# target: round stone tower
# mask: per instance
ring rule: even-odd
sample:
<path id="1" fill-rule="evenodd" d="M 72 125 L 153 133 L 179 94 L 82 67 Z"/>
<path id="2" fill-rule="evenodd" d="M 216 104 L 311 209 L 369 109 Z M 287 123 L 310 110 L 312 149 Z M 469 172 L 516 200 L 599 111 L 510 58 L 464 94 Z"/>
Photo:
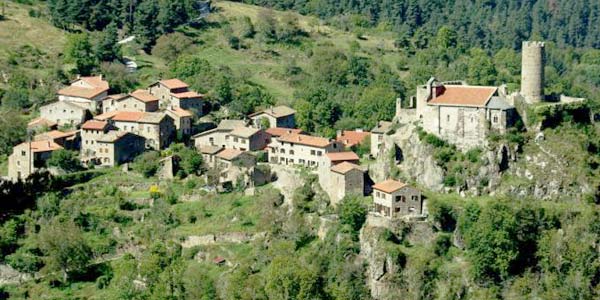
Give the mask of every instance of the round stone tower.
<path id="1" fill-rule="evenodd" d="M 544 100 L 544 42 L 528 41 L 524 41 L 522 45 L 522 58 L 521 81 L 521 94 L 528 103 L 536 103 Z"/>

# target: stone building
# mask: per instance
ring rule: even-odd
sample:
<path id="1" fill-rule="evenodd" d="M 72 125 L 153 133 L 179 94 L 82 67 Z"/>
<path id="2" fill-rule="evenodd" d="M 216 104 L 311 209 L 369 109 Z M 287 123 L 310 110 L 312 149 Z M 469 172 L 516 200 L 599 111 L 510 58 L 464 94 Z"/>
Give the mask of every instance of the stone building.
<path id="1" fill-rule="evenodd" d="M 544 75 L 545 53 L 544 54 L 545 45 L 543 42 L 527 41 L 522 42 L 522 57 L 521 80 L 521 94 L 527 103 L 537 103 L 544 100 Z"/>
<path id="2" fill-rule="evenodd" d="M 378 157 L 380 153 L 385 150 L 381 147 L 384 143 L 384 136 L 389 133 L 392 129 L 392 123 L 385 121 L 379 121 L 377 125 L 371 132 L 370 142 L 371 144 L 370 149 L 370 153 L 372 157 Z"/>
<path id="3" fill-rule="evenodd" d="M 107 121 L 113 126 L 120 130 L 129 132 L 146 138 L 146 148 L 157 150 L 164 149 L 169 146 L 174 139 L 175 135 L 175 125 L 173 119 L 165 113 L 159 112 L 126 112 L 119 111 L 115 112 L 110 112 L 96 116 L 96 120 Z"/>
<path id="4" fill-rule="evenodd" d="M 217 160 L 216 164 L 217 168 L 223 170 L 228 168 L 234 165 L 234 164 L 245 168 L 249 168 L 256 165 L 256 157 L 253 155 L 247 152 L 235 149 L 224 149 L 217 153 L 216 156 Z"/>
<path id="5" fill-rule="evenodd" d="M 196 147 L 209 146 L 218 146 L 223 148 L 238 149 L 242 151 L 254 151 L 264 149 L 269 142 L 270 136 L 263 130 L 246 126 L 244 121 L 238 120 L 222 120 L 216 128 L 197 134 L 193 137 Z"/>
<path id="6" fill-rule="evenodd" d="M 21 179 L 24 180 L 30 175 L 41 169 L 45 168 L 46 161 L 50 158 L 52 152 L 63 148 L 63 147 L 51 140 L 43 140 L 39 141 L 35 141 L 22 143 L 14 147 L 12 153 L 8 159 L 8 178 L 14 181 Z"/>
<path id="7" fill-rule="evenodd" d="M 269 145 L 269 162 L 287 165 L 302 165 L 308 167 L 321 167 L 324 163 L 324 157 L 326 153 L 339 152 L 344 151 L 342 143 L 325 138 L 299 134 L 287 134 L 274 139 Z"/>
<path id="8" fill-rule="evenodd" d="M 209 168 L 216 168 L 217 166 L 217 154 L 223 150 L 225 148 L 223 148 L 216 146 L 201 146 L 196 149 L 202 154 L 204 164 Z"/>
<path id="9" fill-rule="evenodd" d="M 382 182 L 377 183 L 373 186 L 374 212 L 388 218 L 395 218 L 410 215 L 421 215 L 423 212 L 423 201 L 421 193 L 419 190 L 399 181 L 389 179 Z"/>
<path id="10" fill-rule="evenodd" d="M 109 88 L 109 85 L 107 81 L 103 80 L 102 75 L 98 76 L 80 77 L 72 82 L 70 85 L 58 91 L 58 97 L 59 101 L 63 101 L 75 103 L 86 108 L 92 112 L 100 111 L 103 99 L 107 97 Z"/>
<path id="11" fill-rule="evenodd" d="M 456 145 L 462 149 L 466 149 L 479 146 L 483 146 L 486 142 L 486 138 L 491 130 L 503 133 L 516 122 L 517 115 L 514 106 L 507 103 L 505 91 L 497 87 L 487 86 L 472 86 L 459 83 L 446 84 L 439 82 L 433 77 L 426 84 L 418 87 L 416 99 L 417 103 L 416 114 L 422 122 L 423 130 L 436 135 Z"/>
<path id="12" fill-rule="evenodd" d="M 131 93 L 127 95 L 111 95 L 105 98 L 102 102 L 103 111 L 104 113 L 114 111 L 129 111 L 150 112 L 154 112 L 158 110 L 159 106 L 159 99 L 151 94 L 145 90 L 138 89 Z"/>
<path id="13" fill-rule="evenodd" d="M 342 152 L 336 152 L 326 153 L 324 157 L 323 166 L 327 168 L 329 168 L 338 164 L 340 164 L 344 162 L 347 162 L 355 164 L 359 164 L 359 159 L 358 155 L 354 152 L 350 151 L 344 151 Z"/>
<path id="14" fill-rule="evenodd" d="M 145 141 L 143 137 L 128 132 L 120 131 L 111 131 L 101 134 L 96 140 L 96 142 L 98 151 L 96 151 L 94 159 L 95 163 L 100 166 L 112 167 L 126 162 L 133 161 L 133 159 L 144 151 L 145 147 Z"/>
<path id="15" fill-rule="evenodd" d="M 193 91 L 189 90 L 189 85 L 181 80 L 175 78 L 173 79 L 162 80 L 150 85 L 148 89 L 149 93 L 159 98 L 161 108 L 165 109 L 169 107 L 178 107 L 187 110 L 191 110 L 199 116 L 204 115 L 204 104 L 205 106 L 204 96 Z"/>
<path id="16" fill-rule="evenodd" d="M 270 128 L 276 127 L 287 128 L 293 128 L 296 126 L 295 121 L 295 115 L 296 111 L 289 107 L 285 106 L 279 106 L 275 107 L 272 107 L 249 115 L 253 125 L 257 128 L 263 126 L 263 119 L 268 121 Z"/>
<path id="17" fill-rule="evenodd" d="M 179 133 L 183 136 L 188 136 L 192 133 L 192 129 L 193 115 L 190 111 L 177 107 L 173 108 L 165 109 L 165 113 L 171 117 L 174 121 L 175 127 Z"/>
<path id="18" fill-rule="evenodd" d="M 40 117 L 38 117 L 28 122 L 27 127 L 28 130 L 36 132 L 41 132 L 43 131 L 57 129 L 58 125 L 56 122 Z"/>
<path id="19" fill-rule="evenodd" d="M 363 129 L 358 129 L 353 131 L 347 130 L 338 130 L 336 136 L 336 140 L 343 143 L 346 149 L 353 149 L 364 142 L 370 137 L 370 133 L 362 130 Z"/>
<path id="20" fill-rule="evenodd" d="M 68 125 L 69 126 L 77 127 L 91 117 L 91 113 L 85 105 L 80 102 L 61 101 L 57 101 L 40 107 L 40 117 L 44 119 L 62 126 Z"/>
<path id="21" fill-rule="evenodd" d="M 265 129 L 265 132 L 270 135 L 271 138 L 277 138 L 283 135 L 290 134 L 306 134 L 303 130 L 299 129 L 292 128 L 272 127 L 273 128 L 269 128 Z"/>
<path id="22" fill-rule="evenodd" d="M 326 172 L 321 172 L 319 175 L 319 182 L 328 195 L 332 204 L 337 205 L 346 195 L 350 195 L 352 194 L 362 196 L 364 195 L 365 187 L 365 170 L 356 164 L 348 162 L 343 162 L 333 166 Z"/>
<path id="23" fill-rule="evenodd" d="M 73 150 L 79 150 L 81 141 L 80 136 L 80 132 L 76 130 L 67 132 L 63 132 L 58 130 L 54 130 L 46 132 L 40 133 L 34 136 L 33 141 L 46 141 L 50 140 L 58 144 L 66 149 Z"/>
<path id="24" fill-rule="evenodd" d="M 99 146 L 97 140 L 113 129 L 107 121 L 89 120 L 82 125 L 80 133 L 81 137 L 81 144 L 80 159 L 84 164 L 93 163 L 98 163 L 96 160 L 97 154 L 99 151 Z"/>

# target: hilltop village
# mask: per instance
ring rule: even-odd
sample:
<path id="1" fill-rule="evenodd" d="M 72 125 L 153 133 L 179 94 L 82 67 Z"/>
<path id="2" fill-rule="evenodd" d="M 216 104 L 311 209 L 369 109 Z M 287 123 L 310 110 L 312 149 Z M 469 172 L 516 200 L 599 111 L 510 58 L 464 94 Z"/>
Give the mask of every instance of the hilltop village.
<path id="1" fill-rule="evenodd" d="M 260 185 L 271 180 L 273 176 L 260 165 L 302 166 L 318 175 L 319 183 L 334 205 L 350 194 L 373 196 L 372 212 L 387 218 L 422 218 L 427 216 L 426 201 L 417 187 L 390 178 L 374 183 L 362 161 L 377 158 L 384 154 L 384 137 L 403 124 L 412 123 L 464 150 L 485 145 L 491 132 L 503 134 L 521 118 L 515 107 L 521 103 L 527 105 L 544 101 L 543 80 L 544 42 L 523 42 L 522 90 L 508 95 L 505 86 L 473 86 L 461 81 L 441 82 L 433 77 L 424 84 L 416 88 L 416 95 L 410 98 L 406 108 L 398 98 L 395 120 L 382 120 L 370 132 L 360 129 L 338 131 L 335 139 L 310 135 L 296 127 L 295 109 L 285 106 L 268 107 L 250 114 L 243 119 L 223 119 L 215 124 L 210 124 L 199 132 L 196 125 L 210 110 L 203 95 L 189 89 L 188 84 L 176 78 L 160 80 L 143 89 L 138 89 L 127 94 L 109 95 L 109 84 L 102 75 L 78 78 L 57 92 L 57 101 L 40 107 L 40 116 L 28 124 L 29 140 L 14 147 L 9 159 L 9 179 L 14 181 L 23 180 L 34 173 L 47 168 L 46 162 L 56 150 L 66 149 L 78 151 L 81 164 L 89 168 L 125 166 L 146 150 L 165 150 L 176 141 L 184 141 L 202 155 L 205 167 L 218 173 L 218 189 L 224 191 L 241 184 L 246 187 Z M 169 156 L 160 161 L 166 170 L 162 174 L 168 178 L 176 173 L 177 157 Z M 584 100 L 562 96 L 554 105 Z M 362 157 L 357 154 L 359 148 L 365 149 Z M 59 127 L 68 127 L 69 131 L 59 131 Z"/>

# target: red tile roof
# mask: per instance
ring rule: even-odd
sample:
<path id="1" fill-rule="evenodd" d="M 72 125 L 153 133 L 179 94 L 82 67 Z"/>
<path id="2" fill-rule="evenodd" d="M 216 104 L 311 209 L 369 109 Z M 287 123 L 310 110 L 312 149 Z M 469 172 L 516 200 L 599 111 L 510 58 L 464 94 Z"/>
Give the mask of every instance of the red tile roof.
<path id="1" fill-rule="evenodd" d="M 174 114 L 179 117 L 192 117 L 193 115 L 190 111 L 183 109 L 179 107 L 175 107 L 175 108 L 167 109 Z"/>
<path id="2" fill-rule="evenodd" d="M 295 110 L 287 106 L 279 106 L 273 107 L 259 111 L 249 115 L 251 117 L 257 116 L 264 113 L 274 117 L 277 118 L 283 117 L 294 114 L 297 112 Z"/>
<path id="3" fill-rule="evenodd" d="M 373 185 L 373 189 L 376 189 L 382 191 L 386 193 L 392 193 L 408 185 L 402 182 L 390 179 L 389 179 L 382 182 L 376 183 L 378 184 Z"/>
<path id="4" fill-rule="evenodd" d="M 104 121 L 92 120 L 90 120 L 86 122 L 80 127 L 84 130 L 103 130 L 108 124 L 108 122 Z"/>
<path id="5" fill-rule="evenodd" d="M 370 136 L 370 132 L 358 131 L 345 131 L 345 130 L 341 132 L 341 134 L 335 139 L 340 142 L 341 142 L 347 147 L 352 147 L 361 143 L 368 137 Z"/>
<path id="6" fill-rule="evenodd" d="M 489 100 L 497 91 L 497 87 L 481 86 L 448 85 L 444 85 L 438 95 L 430 100 L 427 104 L 440 105 L 468 106 L 483 107 Z"/>
<path id="7" fill-rule="evenodd" d="M 289 128 L 276 127 L 272 128 L 269 128 L 264 131 L 274 137 L 279 137 L 286 134 L 302 134 L 304 133 L 301 129 Z"/>
<path id="8" fill-rule="evenodd" d="M 91 99 L 101 94 L 106 91 L 106 89 L 100 88 L 87 88 L 76 86 L 68 86 L 64 88 L 59 90 L 58 93 L 60 95 L 75 97 L 83 98 L 87 99 Z"/>
<path id="9" fill-rule="evenodd" d="M 346 151 L 348 152 L 337 152 L 327 153 L 325 154 L 328 159 L 333 162 L 346 161 L 358 161 L 359 159 L 358 155 L 355 153 L 351 151 Z"/>
<path id="10" fill-rule="evenodd" d="M 56 150 L 63 149 L 63 147 L 53 141 L 49 140 L 45 140 L 41 141 L 33 141 L 29 143 L 23 143 L 17 146 L 21 146 L 29 148 L 30 146 L 31 151 L 35 153 L 42 152 L 54 151 Z"/>
<path id="11" fill-rule="evenodd" d="M 218 153 L 217 156 L 218 157 L 229 161 L 234 159 L 241 155 L 243 152 L 243 151 L 235 149 L 224 149 Z"/>
<path id="12" fill-rule="evenodd" d="M 97 88 L 108 90 L 109 86 L 108 82 L 102 79 L 102 76 L 88 76 L 86 77 L 80 77 L 78 80 L 84 81 L 86 83 Z"/>
<path id="13" fill-rule="evenodd" d="M 193 91 L 186 91 L 188 92 L 176 93 L 172 93 L 171 95 L 177 98 L 182 99 L 197 98 L 201 98 L 204 96 Z"/>
<path id="14" fill-rule="evenodd" d="M 305 145 L 315 147 L 324 148 L 331 144 L 330 140 L 326 138 L 310 136 L 309 135 L 299 134 L 292 133 L 292 134 L 281 135 L 278 139 L 281 142 L 286 142 Z"/>
<path id="15" fill-rule="evenodd" d="M 141 101 L 146 103 L 151 102 L 159 101 L 160 100 L 156 97 L 152 95 L 147 91 L 146 90 L 138 89 L 131 93 L 130 96 L 131 96 Z"/>
<path id="16" fill-rule="evenodd" d="M 35 135 L 34 140 L 38 141 L 41 140 L 46 140 L 51 139 L 51 140 L 69 137 L 73 136 L 77 134 L 77 131 L 62 132 L 62 131 L 57 130 L 53 130 L 51 131 L 42 133 Z"/>
<path id="17" fill-rule="evenodd" d="M 29 127 L 38 126 L 43 126 L 52 127 L 57 126 L 57 123 L 53 121 L 40 117 L 39 117 L 30 121 L 27 126 Z"/>
<path id="18" fill-rule="evenodd" d="M 349 162 L 343 162 L 341 163 L 331 167 L 330 170 L 337 173 L 344 174 L 348 173 L 352 170 L 358 170 L 362 172 L 365 172 L 361 167 L 357 165 Z"/>
<path id="19" fill-rule="evenodd" d="M 161 80 L 160 83 L 165 86 L 169 89 L 174 89 L 185 88 L 190 87 L 186 83 L 178 79 L 174 78 L 174 79 Z"/>
<path id="20" fill-rule="evenodd" d="M 131 122 L 136 122 L 144 117 L 145 112 L 138 112 L 116 111 L 112 111 L 110 112 L 104 113 L 95 117 L 98 120 L 106 120 L 108 119 L 116 121 Z"/>

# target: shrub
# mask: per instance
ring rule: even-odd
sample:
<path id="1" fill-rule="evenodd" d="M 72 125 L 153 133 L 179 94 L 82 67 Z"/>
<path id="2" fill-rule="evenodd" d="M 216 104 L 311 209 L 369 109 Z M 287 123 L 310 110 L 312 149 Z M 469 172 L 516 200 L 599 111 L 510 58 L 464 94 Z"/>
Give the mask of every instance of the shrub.
<path id="1" fill-rule="evenodd" d="M 159 166 L 160 154 L 154 150 L 150 152 L 146 152 L 138 156 L 134 161 L 132 165 L 133 170 L 141 174 L 147 178 L 154 176 L 158 170 Z"/>
<path id="2" fill-rule="evenodd" d="M 56 167 L 61 169 L 66 172 L 73 172 L 77 171 L 81 169 L 81 165 L 76 152 L 63 149 L 53 151 L 50 157 L 47 161 L 47 165 L 51 167 Z"/>

